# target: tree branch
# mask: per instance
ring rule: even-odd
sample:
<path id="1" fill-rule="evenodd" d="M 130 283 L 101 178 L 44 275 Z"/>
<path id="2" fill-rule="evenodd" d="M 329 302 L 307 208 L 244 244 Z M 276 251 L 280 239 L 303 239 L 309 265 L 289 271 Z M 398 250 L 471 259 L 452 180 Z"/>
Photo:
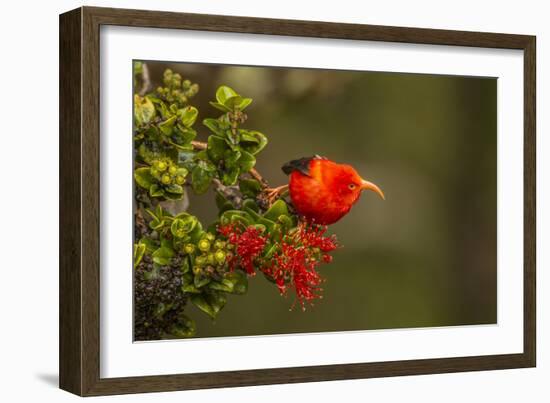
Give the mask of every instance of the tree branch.
<path id="1" fill-rule="evenodd" d="M 143 82 L 141 90 L 139 91 L 139 95 L 141 96 L 145 96 L 145 94 L 149 91 L 152 86 L 151 79 L 150 81 L 150 76 L 148 67 L 146 63 L 142 63 L 142 80 Z"/>

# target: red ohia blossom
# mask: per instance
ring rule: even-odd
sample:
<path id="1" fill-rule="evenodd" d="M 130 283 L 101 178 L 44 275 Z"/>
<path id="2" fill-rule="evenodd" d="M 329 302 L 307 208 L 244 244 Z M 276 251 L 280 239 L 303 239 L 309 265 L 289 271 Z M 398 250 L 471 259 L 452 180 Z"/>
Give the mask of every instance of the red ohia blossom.
<path id="1" fill-rule="evenodd" d="M 272 255 L 271 263 L 260 269 L 267 275 L 275 280 L 281 294 L 285 294 L 289 287 L 294 289 L 298 303 L 305 309 L 305 303 L 321 297 L 320 292 L 323 290 L 319 287 L 323 280 L 317 271 L 317 267 L 323 262 L 328 263 L 333 259 L 328 253 L 337 248 L 335 237 L 325 237 L 327 227 L 308 224 L 300 224 L 296 230 L 284 236 L 280 243 L 280 248 Z"/>
<path id="2" fill-rule="evenodd" d="M 255 275 L 255 260 L 262 255 L 261 254 L 267 242 L 267 238 L 261 235 L 259 230 L 250 226 L 244 229 L 240 226 L 229 224 L 218 228 L 218 232 L 227 238 L 229 243 L 234 245 L 236 254 L 228 261 L 230 270 L 232 270 L 238 265 L 242 267 L 249 275 Z"/>
<path id="3" fill-rule="evenodd" d="M 266 257 L 262 255 L 268 240 L 267 236 L 262 236 L 258 229 L 250 226 L 246 227 L 231 224 L 219 227 L 218 232 L 227 239 L 230 244 L 234 245 L 236 254 L 228 260 L 229 269 L 233 270 L 238 266 L 245 270 L 249 275 L 254 275 L 256 267 L 269 277 L 274 280 L 281 294 L 286 294 L 289 288 L 294 288 L 297 302 L 305 309 L 305 304 L 321 297 L 320 292 L 323 290 L 319 287 L 323 281 L 316 268 L 322 263 L 328 263 L 333 259 L 329 253 L 337 248 L 336 238 L 324 236 L 328 227 L 302 223 L 298 227 L 281 237 L 280 241 L 274 243 L 275 248 L 270 257 Z"/>

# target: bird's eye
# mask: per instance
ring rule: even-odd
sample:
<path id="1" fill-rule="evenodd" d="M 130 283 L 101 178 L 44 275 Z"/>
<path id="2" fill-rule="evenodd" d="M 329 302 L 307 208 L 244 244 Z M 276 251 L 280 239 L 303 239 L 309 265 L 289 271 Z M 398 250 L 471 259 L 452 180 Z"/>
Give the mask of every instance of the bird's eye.
<path id="1" fill-rule="evenodd" d="M 350 190 L 354 190 L 356 187 L 356 185 L 352 183 L 353 184 L 349 184 L 348 187 Z"/>

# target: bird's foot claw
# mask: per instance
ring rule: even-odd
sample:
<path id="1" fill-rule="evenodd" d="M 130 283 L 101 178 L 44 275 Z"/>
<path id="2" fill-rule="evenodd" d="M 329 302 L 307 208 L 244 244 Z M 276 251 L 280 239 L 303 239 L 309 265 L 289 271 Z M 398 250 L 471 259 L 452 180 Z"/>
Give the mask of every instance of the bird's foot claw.
<path id="1" fill-rule="evenodd" d="M 264 199 L 267 203 L 269 205 L 273 204 L 276 200 L 277 199 L 281 197 L 288 189 L 288 185 L 285 185 L 274 188 L 268 188 L 263 191 L 263 195 L 262 195 Z"/>

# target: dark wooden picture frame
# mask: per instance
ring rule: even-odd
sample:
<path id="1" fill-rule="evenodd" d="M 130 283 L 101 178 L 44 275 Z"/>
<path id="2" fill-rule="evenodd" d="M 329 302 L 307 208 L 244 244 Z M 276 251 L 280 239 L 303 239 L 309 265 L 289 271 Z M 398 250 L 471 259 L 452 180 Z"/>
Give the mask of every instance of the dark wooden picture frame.
<path id="1" fill-rule="evenodd" d="M 302 382 L 423 374 L 533 367 L 536 363 L 535 267 L 536 247 L 535 209 L 536 205 L 535 90 L 536 41 L 534 36 L 364 25 L 191 14 L 85 7 L 60 15 L 60 286 L 60 388 L 84 396 Z M 523 353 L 449 358 L 252 370 L 117 378 L 100 378 L 99 254 L 100 226 L 99 117 L 100 25 L 112 25 L 326 38 L 509 49 L 518 49 L 524 52 L 524 344 Z"/>

